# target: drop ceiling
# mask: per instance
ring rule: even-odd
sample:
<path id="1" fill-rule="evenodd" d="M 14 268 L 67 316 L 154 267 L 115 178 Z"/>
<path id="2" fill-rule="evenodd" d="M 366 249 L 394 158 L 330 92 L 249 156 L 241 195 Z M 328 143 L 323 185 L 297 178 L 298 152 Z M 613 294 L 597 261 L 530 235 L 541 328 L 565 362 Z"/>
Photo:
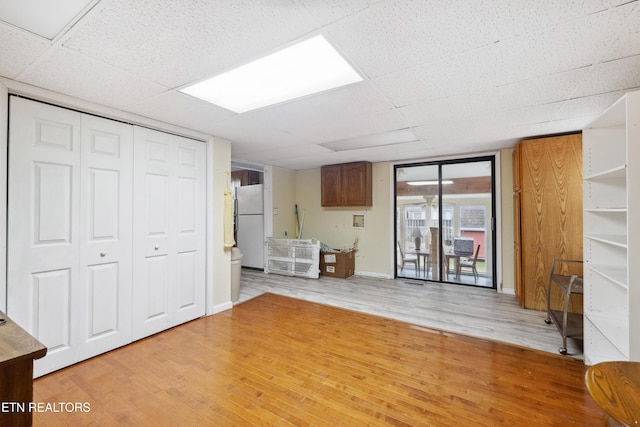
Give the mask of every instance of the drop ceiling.
<path id="1" fill-rule="evenodd" d="M 0 77 L 43 88 L 133 114 L 159 120 L 232 141 L 232 156 L 235 161 L 300 170 L 327 164 L 361 160 L 377 161 L 421 159 L 493 150 L 512 146 L 522 138 L 578 131 L 627 91 L 640 89 L 640 2 L 619 0 L 414 0 L 209 0 L 113 0 L 73 1 L 74 5 L 56 15 L 57 27 L 38 30 L 40 19 L 33 11 L 53 2 L 41 0 L 1 1 L 0 9 Z M 182 88 L 320 34 L 324 36 L 364 78 L 362 82 L 245 113 L 237 114 L 180 92 Z"/>

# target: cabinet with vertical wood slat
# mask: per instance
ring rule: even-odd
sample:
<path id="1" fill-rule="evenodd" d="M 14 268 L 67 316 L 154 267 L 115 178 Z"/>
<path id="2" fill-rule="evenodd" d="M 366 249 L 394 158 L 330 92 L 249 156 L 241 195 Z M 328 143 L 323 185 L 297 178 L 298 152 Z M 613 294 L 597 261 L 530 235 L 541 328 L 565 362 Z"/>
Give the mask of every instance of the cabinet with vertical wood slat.
<path id="1" fill-rule="evenodd" d="M 620 360 L 640 361 L 640 299 L 639 268 L 636 255 L 640 254 L 640 242 L 637 238 L 640 232 L 640 202 L 637 197 L 630 196 L 634 184 L 640 183 L 640 170 L 638 163 L 640 156 L 640 92 L 633 92 L 625 95 L 584 130 L 584 247 L 585 349 L 585 364 L 593 364 L 605 361 Z"/>
<path id="2" fill-rule="evenodd" d="M 573 259 L 582 259 L 582 138 L 580 134 L 566 135 L 525 140 L 519 143 L 514 154 L 514 216 L 515 232 L 514 247 L 516 254 L 515 266 L 517 274 L 515 288 L 523 307 L 539 310 L 547 310 L 547 289 L 552 263 L 554 258 Z M 561 309 L 564 297 L 559 290 L 553 289 L 551 293 L 551 305 L 553 309 Z M 582 313 L 582 298 L 573 295 L 569 307 L 570 312 Z"/>
<path id="3" fill-rule="evenodd" d="M 321 205 L 325 207 L 354 206 L 372 206 L 372 166 L 370 162 L 354 162 L 342 164 L 323 166 L 321 169 Z"/>

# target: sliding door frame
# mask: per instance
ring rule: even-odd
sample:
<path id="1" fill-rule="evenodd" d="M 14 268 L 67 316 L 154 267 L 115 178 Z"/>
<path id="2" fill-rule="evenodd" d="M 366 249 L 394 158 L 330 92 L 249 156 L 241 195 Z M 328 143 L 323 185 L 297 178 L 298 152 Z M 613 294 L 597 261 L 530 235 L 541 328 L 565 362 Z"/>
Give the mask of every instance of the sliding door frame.
<path id="1" fill-rule="evenodd" d="M 500 217 L 500 213 L 497 209 L 500 197 L 496 190 L 496 182 L 499 182 L 499 156 L 495 154 L 487 154 L 470 157 L 452 158 L 418 161 L 409 163 L 395 163 L 391 165 L 393 207 L 392 205 L 393 239 L 392 243 L 393 263 L 393 277 L 397 279 L 415 279 L 398 275 L 398 253 L 396 245 L 399 240 L 398 232 L 397 173 L 398 168 L 405 168 L 425 166 L 438 166 L 438 172 L 438 229 L 442 230 L 443 219 L 442 188 L 442 167 L 448 165 L 470 163 L 489 162 L 491 167 L 491 216 L 489 234 L 492 242 L 491 249 L 492 262 L 491 267 L 491 287 L 485 288 L 497 290 L 499 281 L 498 273 L 501 262 L 497 259 L 498 252 L 497 248 L 499 235 L 498 225 Z M 463 283 L 445 280 L 444 265 L 440 262 L 436 263 L 432 261 L 433 267 L 437 265 L 440 270 L 438 274 L 438 280 L 423 278 L 414 280 L 466 285 Z M 443 232 L 438 232 L 438 253 L 443 249 Z"/>

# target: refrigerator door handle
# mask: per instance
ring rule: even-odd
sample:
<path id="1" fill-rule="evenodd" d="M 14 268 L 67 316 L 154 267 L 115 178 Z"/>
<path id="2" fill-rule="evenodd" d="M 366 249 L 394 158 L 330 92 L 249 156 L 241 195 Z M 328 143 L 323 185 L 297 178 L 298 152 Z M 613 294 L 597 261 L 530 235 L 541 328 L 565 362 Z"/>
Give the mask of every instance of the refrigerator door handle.
<path id="1" fill-rule="evenodd" d="M 234 231 L 237 232 L 238 228 L 238 199 L 234 199 Z"/>

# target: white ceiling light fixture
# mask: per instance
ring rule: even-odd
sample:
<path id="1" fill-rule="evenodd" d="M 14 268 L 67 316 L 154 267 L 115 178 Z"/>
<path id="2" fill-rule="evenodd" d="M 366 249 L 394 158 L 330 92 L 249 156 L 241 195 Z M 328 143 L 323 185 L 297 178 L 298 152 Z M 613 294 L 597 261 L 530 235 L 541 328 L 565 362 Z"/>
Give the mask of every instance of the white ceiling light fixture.
<path id="1" fill-rule="evenodd" d="M 180 91 L 235 112 L 241 113 L 364 80 L 331 45 L 320 35 L 299 43 L 227 72 L 180 90 Z"/>

